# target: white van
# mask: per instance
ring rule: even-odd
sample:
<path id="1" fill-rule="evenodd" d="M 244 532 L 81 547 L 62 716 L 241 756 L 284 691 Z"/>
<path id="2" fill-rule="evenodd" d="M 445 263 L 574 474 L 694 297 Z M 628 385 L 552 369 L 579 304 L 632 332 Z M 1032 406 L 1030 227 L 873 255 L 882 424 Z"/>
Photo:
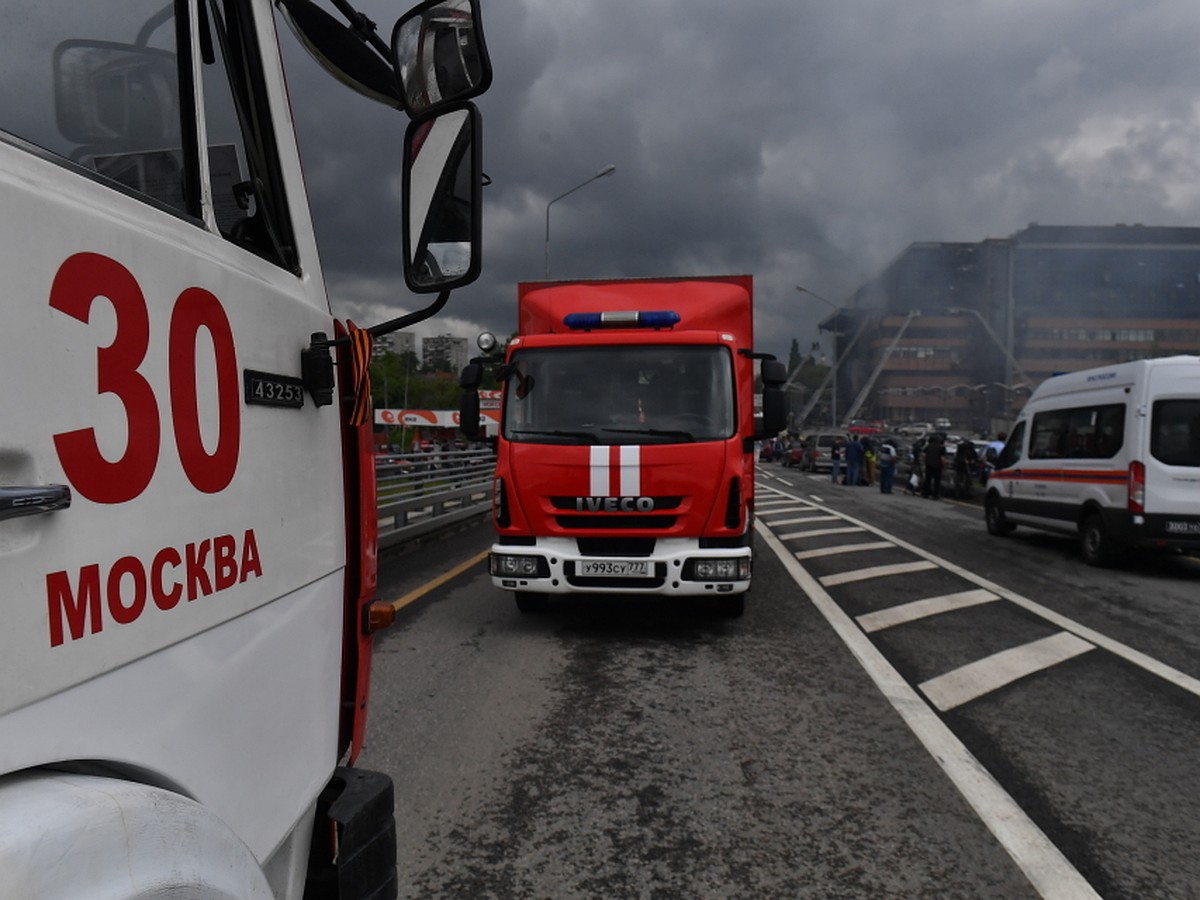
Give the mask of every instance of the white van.
<path id="1" fill-rule="evenodd" d="M 984 511 L 989 532 L 995 535 L 1009 534 L 1018 524 L 1080 536 L 1083 559 L 1092 566 L 1110 563 L 1124 549 L 1134 547 L 1200 549 L 1200 356 L 1177 356 L 1124 363 L 1051 377 L 1035 390 L 1016 422 L 988 480 Z"/>

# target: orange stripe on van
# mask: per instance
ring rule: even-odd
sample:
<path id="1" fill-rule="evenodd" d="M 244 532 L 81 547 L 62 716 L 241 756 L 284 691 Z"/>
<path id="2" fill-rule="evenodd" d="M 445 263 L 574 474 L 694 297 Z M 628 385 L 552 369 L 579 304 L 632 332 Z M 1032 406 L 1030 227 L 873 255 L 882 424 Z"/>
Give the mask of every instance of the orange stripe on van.
<path id="1" fill-rule="evenodd" d="M 999 470 L 989 473 L 988 480 L 1017 480 L 1067 482 L 1075 484 L 1087 483 L 1108 484 L 1126 484 L 1128 480 L 1128 470 L 1045 469 L 1024 469 L 1019 471 Z"/>

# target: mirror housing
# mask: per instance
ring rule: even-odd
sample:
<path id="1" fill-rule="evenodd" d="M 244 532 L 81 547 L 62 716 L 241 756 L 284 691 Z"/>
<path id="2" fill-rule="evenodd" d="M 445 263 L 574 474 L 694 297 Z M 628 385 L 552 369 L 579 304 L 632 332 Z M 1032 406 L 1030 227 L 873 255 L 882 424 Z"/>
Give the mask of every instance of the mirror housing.
<path id="1" fill-rule="evenodd" d="M 787 423 L 787 414 L 786 393 L 784 388 L 787 378 L 786 368 L 779 360 L 763 359 L 761 366 L 761 372 L 763 384 L 762 401 L 762 418 L 761 431 L 763 436 L 772 436 L 783 430 Z"/>
<path id="2" fill-rule="evenodd" d="M 369 30 L 363 38 L 363 31 L 345 25 L 309 0 L 277 0 L 277 4 L 297 39 L 318 64 L 340 82 L 366 97 L 397 109 L 403 109 L 396 77 L 386 61 L 387 47 L 374 32 L 374 23 L 368 22 Z"/>
<path id="3" fill-rule="evenodd" d="M 426 0 L 400 18 L 393 29 L 391 44 L 391 57 L 405 111 L 414 118 L 437 113 L 449 105 L 468 100 L 485 92 L 491 84 L 492 70 L 484 39 L 478 0 Z"/>
<path id="4" fill-rule="evenodd" d="M 463 103 L 430 117 L 411 122 L 405 136 L 403 175 L 403 243 L 405 280 L 410 290 L 419 293 L 445 291 L 474 282 L 481 270 L 482 165 L 480 114 L 472 104 Z"/>
<path id="5" fill-rule="evenodd" d="M 478 362 L 471 362 L 462 371 L 459 382 L 462 392 L 460 396 L 460 410 L 459 421 L 460 429 L 467 438 L 474 439 L 478 437 L 481 428 L 480 413 L 480 399 L 478 389 L 483 377 L 483 365 Z"/>

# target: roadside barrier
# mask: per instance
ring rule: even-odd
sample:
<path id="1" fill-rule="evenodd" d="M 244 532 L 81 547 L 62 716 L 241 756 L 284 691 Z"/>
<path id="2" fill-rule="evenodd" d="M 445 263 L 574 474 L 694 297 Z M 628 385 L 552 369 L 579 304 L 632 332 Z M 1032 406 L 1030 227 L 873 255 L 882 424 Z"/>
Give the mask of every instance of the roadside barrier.
<path id="1" fill-rule="evenodd" d="M 462 450 L 440 450 L 402 454 L 380 454 L 376 461 L 379 546 L 382 550 L 438 534 L 487 515 L 490 510 L 495 457 L 491 448 Z"/>

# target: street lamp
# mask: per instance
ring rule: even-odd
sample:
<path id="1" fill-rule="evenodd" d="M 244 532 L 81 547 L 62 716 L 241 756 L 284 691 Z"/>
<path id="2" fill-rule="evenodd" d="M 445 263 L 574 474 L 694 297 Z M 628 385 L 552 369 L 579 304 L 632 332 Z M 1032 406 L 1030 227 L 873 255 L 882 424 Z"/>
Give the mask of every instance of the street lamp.
<path id="1" fill-rule="evenodd" d="M 546 205 L 545 226 L 545 277 L 548 281 L 550 275 L 550 208 L 552 204 L 596 180 L 603 177 L 610 176 L 615 170 L 615 165 L 609 164 L 588 179 L 565 192 L 551 199 Z"/>
<path id="2" fill-rule="evenodd" d="M 832 425 L 836 429 L 838 424 L 837 415 L 837 375 L 839 358 L 838 357 L 836 339 L 838 332 L 835 331 L 833 359 L 831 374 L 832 383 L 831 390 L 831 399 Z M 833 302 L 802 286 L 797 285 L 796 290 L 800 293 L 809 295 L 831 307 L 835 312 L 839 312 L 839 307 Z"/>

